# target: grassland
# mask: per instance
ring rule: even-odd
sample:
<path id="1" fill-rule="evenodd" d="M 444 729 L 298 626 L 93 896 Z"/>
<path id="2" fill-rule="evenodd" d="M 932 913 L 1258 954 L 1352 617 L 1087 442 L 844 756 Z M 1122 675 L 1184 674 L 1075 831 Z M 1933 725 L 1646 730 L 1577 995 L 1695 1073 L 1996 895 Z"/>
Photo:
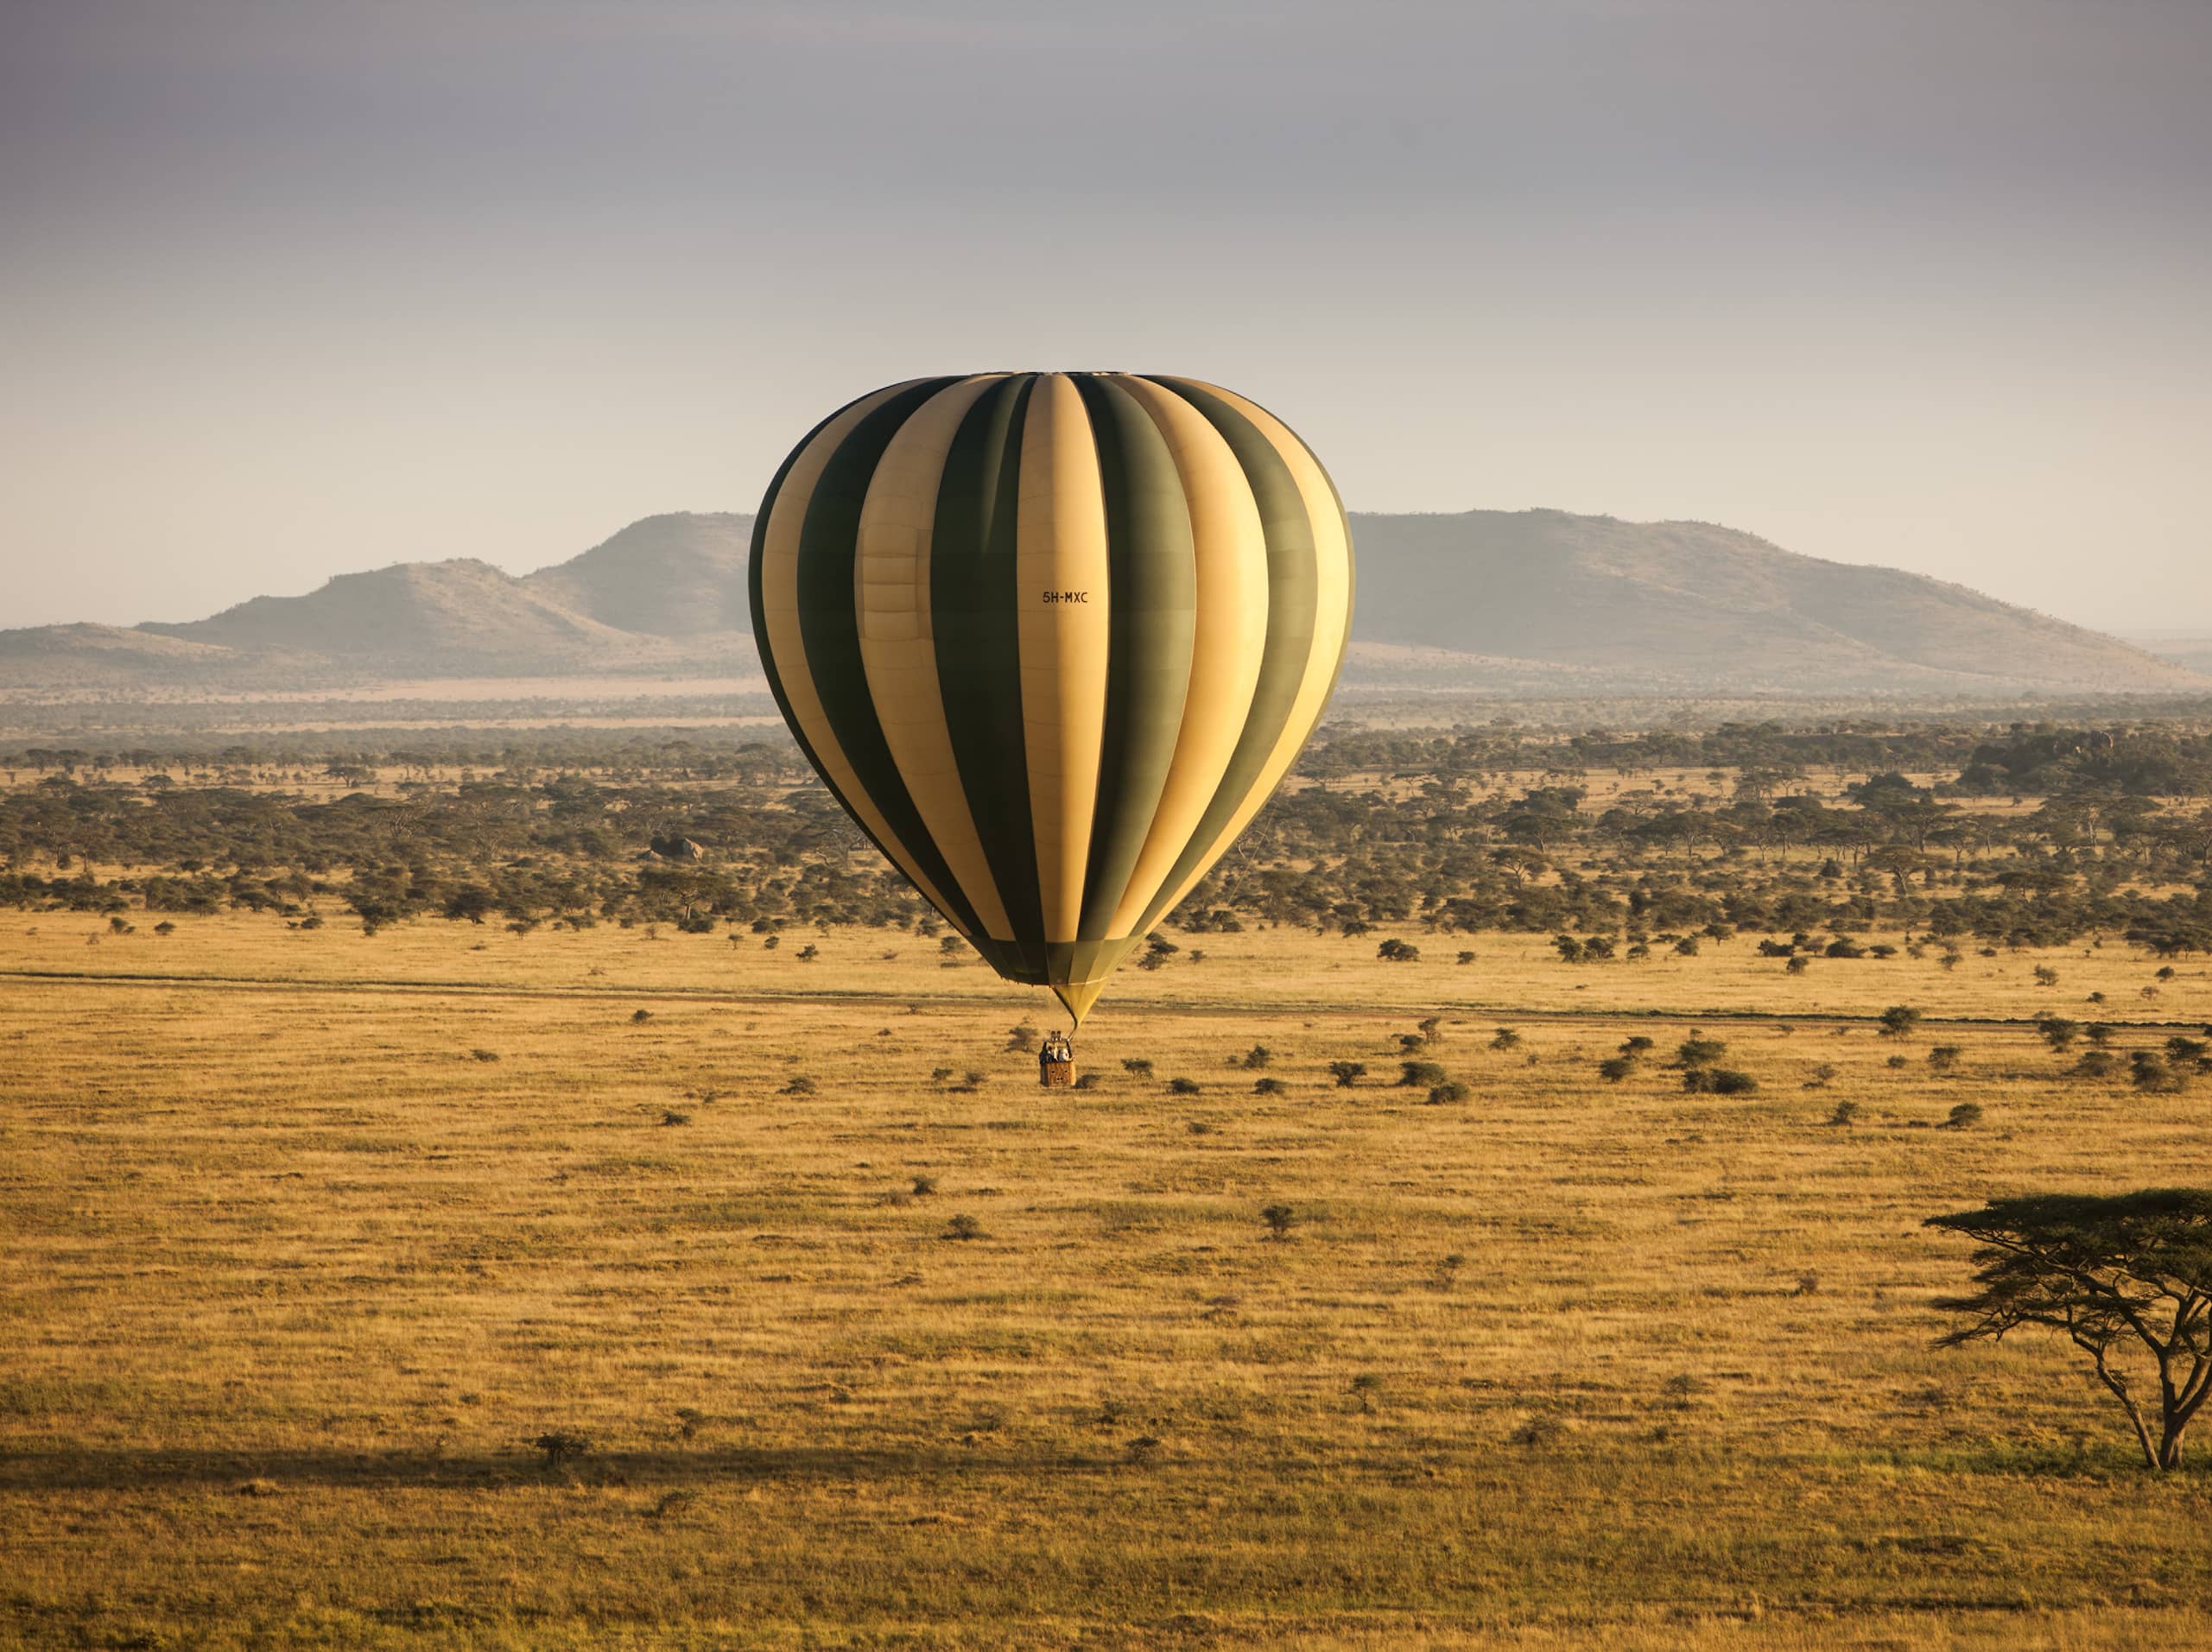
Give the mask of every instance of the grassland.
<path id="1" fill-rule="evenodd" d="M 2139 1471 L 2112 1415 L 2050 1343 L 1936 1351 L 1931 1298 L 1963 1280 L 1964 1256 L 1919 1220 L 2007 1191 L 2201 1181 L 2212 1138 L 2202 1098 L 2070 1079 L 2025 1022 L 2046 1010 L 2121 1021 L 2124 1049 L 2212 1018 L 2212 981 L 2199 963 L 2160 983 L 2133 948 L 1818 962 L 1794 978 L 1739 940 L 1690 957 L 1571 969 L 1538 936 L 1427 937 L 1419 963 L 1379 963 L 1372 942 L 1275 929 L 1194 938 L 1166 969 L 1126 972 L 1078 1047 L 1097 1088 L 1047 1095 L 1007 1032 L 1045 1004 L 909 935 L 787 930 L 780 947 L 632 927 L 525 934 L 439 922 L 297 931 L 274 916 L 188 917 L 164 938 L 52 912 L 10 920 L 0 965 L 0 1646 L 615 1647 L 1038 1645 L 2134 1646 L 2212 1635 L 2212 1482 Z M 1725 1040 L 1756 1095 L 1689 1095 L 1657 1060 L 1614 1086 L 1594 1067 L 1633 1032 L 1669 1048 L 1694 1024 Z M 1463 1104 L 1394 1086 L 1400 1036 L 1432 1015 Z M 1893 1002 L 1928 1012 L 1913 1038 L 1879 1038 L 1871 1017 Z M 593 1442 L 557 1468 L 528 1442 L 556 1432 Z M 1960 1100 L 1985 1107 L 1973 1129 L 1939 1128 Z M 1351 1059 L 1371 1076 L 1341 1089 L 1325 1064 Z"/>

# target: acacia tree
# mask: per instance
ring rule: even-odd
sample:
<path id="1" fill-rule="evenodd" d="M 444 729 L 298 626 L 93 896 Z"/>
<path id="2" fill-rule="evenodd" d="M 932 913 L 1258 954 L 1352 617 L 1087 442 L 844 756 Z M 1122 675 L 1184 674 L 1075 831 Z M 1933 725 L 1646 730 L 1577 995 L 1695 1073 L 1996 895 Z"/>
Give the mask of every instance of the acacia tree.
<path id="1" fill-rule="evenodd" d="M 2212 1189 L 2150 1189 L 2120 1195 L 2042 1194 L 1990 1201 L 1983 1209 L 1929 1218 L 1925 1225 L 1974 1239 L 1975 1291 L 1937 1301 L 1938 1309 L 1972 1316 L 1969 1322 L 1938 1339 L 1948 1347 L 2032 1326 L 2060 1331 L 2092 1359 L 2095 1376 L 2125 1410 L 2149 1467 L 2166 1471 L 2180 1465 L 2184 1433 L 2212 1388 Z M 2155 1367 L 2157 1437 L 2153 1440 L 2148 1400 L 2139 1389 L 2145 1355 Z"/>

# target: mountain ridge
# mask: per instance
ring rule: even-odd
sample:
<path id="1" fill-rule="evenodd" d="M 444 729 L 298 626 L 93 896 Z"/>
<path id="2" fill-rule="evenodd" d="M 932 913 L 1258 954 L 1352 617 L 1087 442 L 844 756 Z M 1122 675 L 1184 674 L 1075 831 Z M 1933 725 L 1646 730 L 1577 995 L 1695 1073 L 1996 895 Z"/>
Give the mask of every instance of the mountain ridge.
<path id="1" fill-rule="evenodd" d="M 1347 686 L 1499 692 L 1737 692 L 1836 694 L 2202 693 L 2212 678 L 2113 637 L 1926 575 L 1805 556 L 1739 529 L 1691 520 L 1647 523 L 1536 509 L 1519 512 L 1353 513 L 1359 581 Z M 193 687 L 412 678 L 757 671 L 745 591 L 751 514 L 675 512 L 639 519 L 579 554 L 519 576 L 466 555 L 341 574 L 300 597 L 257 597 L 200 620 L 124 628 L 79 624 L 0 631 L 0 687 Z"/>

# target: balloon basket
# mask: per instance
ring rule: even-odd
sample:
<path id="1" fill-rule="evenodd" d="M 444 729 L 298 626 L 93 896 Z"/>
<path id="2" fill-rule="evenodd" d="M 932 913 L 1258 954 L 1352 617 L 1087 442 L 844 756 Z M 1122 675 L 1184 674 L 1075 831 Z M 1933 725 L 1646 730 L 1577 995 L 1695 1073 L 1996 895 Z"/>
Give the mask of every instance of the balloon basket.
<path id="1" fill-rule="evenodd" d="M 1047 1035 L 1039 1053 L 1040 1084 L 1043 1087 L 1074 1087 L 1075 1072 L 1072 1042 L 1065 1035 L 1055 1031 Z"/>

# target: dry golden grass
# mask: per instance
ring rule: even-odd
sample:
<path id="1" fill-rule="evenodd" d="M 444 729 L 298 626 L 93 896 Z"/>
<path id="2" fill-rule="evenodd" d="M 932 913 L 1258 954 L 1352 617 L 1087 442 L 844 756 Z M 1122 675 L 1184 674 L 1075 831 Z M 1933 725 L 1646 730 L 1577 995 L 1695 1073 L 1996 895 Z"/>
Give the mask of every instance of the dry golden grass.
<path id="1" fill-rule="evenodd" d="M 522 936 L 443 923 L 297 932 L 269 917 L 188 921 L 167 939 L 46 914 L 0 939 L 0 1645 L 500 1647 L 1084 1645 L 2127 1647 L 2212 1634 L 2206 1476 L 2148 1477 L 2069 1361 L 2047 1342 L 1938 1352 L 1929 1298 L 1963 1279 L 1963 1255 L 1918 1220 L 2006 1191 L 2200 1181 L 2212 1140 L 2202 1099 L 2070 1081 L 2019 1018 L 2043 1011 L 2197 1025 L 2212 1010 L 2201 966 L 2140 998 L 2152 966 L 2132 952 L 1818 963 L 1796 980 L 1737 940 L 1692 959 L 1569 969 L 1532 937 L 1420 937 L 1422 963 L 1379 964 L 1372 944 L 1279 931 L 1191 938 L 1168 969 L 1126 972 L 1078 1048 L 1099 1088 L 1048 1096 L 1005 1034 L 1044 1005 L 910 936 L 787 934 L 781 946 L 615 928 Z M 1657 1062 L 1616 1087 L 1593 1069 L 1630 1032 L 1672 1045 L 1696 1016 L 1763 1087 L 1742 1098 L 1686 1094 Z M 1441 1060 L 1473 1093 L 1457 1106 L 1393 1086 L 1399 1033 L 1442 1013 Z M 1866 1018 L 1892 1002 L 1972 1022 L 1884 1041 Z M 556 1470 L 526 1442 L 553 1431 L 587 1435 L 594 1449 Z M 1228 1062 L 1264 1042 L 1282 1095 Z M 1966 1098 L 1987 1110 L 1976 1129 L 1930 1129 Z M 1930 1073 L 1932 1044 L 1963 1047 L 1956 1076 Z M 1372 1069 L 1351 1091 L 1325 1074 L 1338 1058 Z M 1259 1212 L 1282 1203 L 1296 1225 L 1277 1243 Z"/>

